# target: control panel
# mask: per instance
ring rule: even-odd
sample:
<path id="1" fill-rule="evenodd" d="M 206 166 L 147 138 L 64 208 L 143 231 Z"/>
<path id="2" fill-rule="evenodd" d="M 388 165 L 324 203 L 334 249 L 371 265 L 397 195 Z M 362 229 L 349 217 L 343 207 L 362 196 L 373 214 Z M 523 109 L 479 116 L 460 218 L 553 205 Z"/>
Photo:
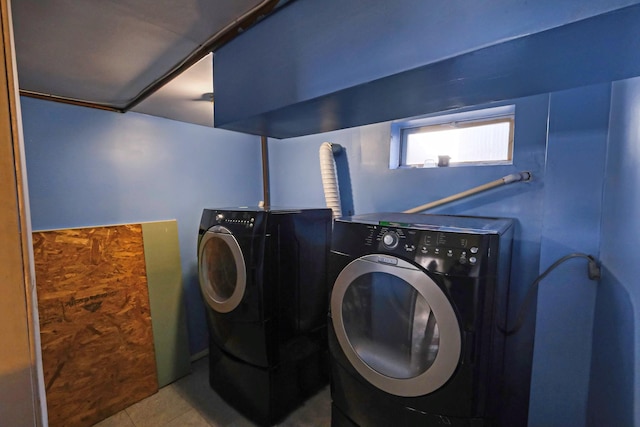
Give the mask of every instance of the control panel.
<path id="1" fill-rule="evenodd" d="M 215 217 L 217 223 L 220 224 L 230 225 L 235 224 L 242 226 L 249 229 L 254 227 L 256 220 L 254 212 L 242 212 L 226 211 L 224 212 L 218 212 Z"/>
<path id="2" fill-rule="evenodd" d="M 421 242 L 419 251 L 423 254 L 455 260 L 462 264 L 469 264 L 473 265 L 477 264 L 480 253 L 480 239 L 478 235 L 469 235 L 457 233 L 433 231 L 422 231 L 420 238 Z"/>
<path id="3" fill-rule="evenodd" d="M 365 241 L 365 245 L 375 247 L 380 252 L 394 254 L 405 258 L 412 259 L 419 264 L 431 270 L 447 273 L 455 270 L 456 272 L 468 271 L 479 265 L 482 257 L 486 256 L 483 246 L 483 236 L 476 234 L 468 234 L 446 231 L 407 229 L 399 227 L 383 226 L 376 226 L 370 225 Z"/>

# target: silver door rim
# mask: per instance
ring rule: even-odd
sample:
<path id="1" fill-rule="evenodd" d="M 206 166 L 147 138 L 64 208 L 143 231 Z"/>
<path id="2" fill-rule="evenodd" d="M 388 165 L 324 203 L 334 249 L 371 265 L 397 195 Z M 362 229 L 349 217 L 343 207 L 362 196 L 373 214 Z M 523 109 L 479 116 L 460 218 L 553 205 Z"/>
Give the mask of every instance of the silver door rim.
<path id="1" fill-rule="evenodd" d="M 233 235 L 227 228 L 220 226 L 215 226 L 208 230 L 203 236 L 201 240 L 198 256 L 199 262 L 199 281 L 201 290 L 206 301 L 209 306 L 216 311 L 222 313 L 228 313 L 237 307 L 240 303 L 244 295 L 246 287 L 246 273 L 245 264 L 241 248 Z M 207 242 L 215 238 L 223 240 L 228 246 L 233 256 L 236 266 L 237 275 L 234 290 L 232 294 L 229 298 L 222 300 L 216 298 L 216 294 L 213 289 L 206 274 L 206 267 L 201 264 L 203 261 L 203 252 Z"/>
<path id="2" fill-rule="evenodd" d="M 459 323 L 449 300 L 435 282 L 423 271 L 411 264 L 393 256 L 378 254 L 371 254 L 357 259 L 348 264 L 337 277 L 332 292 L 330 304 L 334 330 L 340 346 L 348 359 L 357 372 L 373 385 L 386 392 L 403 397 L 414 397 L 428 394 L 442 387 L 450 378 L 458 366 L 461 350 L 461 340 Z M 391 378 L 376 371 L 363 361 L 352 346 L 347 336 L 342 315 L 342 304 L 346 290 L 354 280 L 366 273 L 387 273 L 402 279 L 414 288 L 430 305 L 440 331 L 439 349 L 433 364 L 423 373 L 412 378 L 404 379 Z"/>

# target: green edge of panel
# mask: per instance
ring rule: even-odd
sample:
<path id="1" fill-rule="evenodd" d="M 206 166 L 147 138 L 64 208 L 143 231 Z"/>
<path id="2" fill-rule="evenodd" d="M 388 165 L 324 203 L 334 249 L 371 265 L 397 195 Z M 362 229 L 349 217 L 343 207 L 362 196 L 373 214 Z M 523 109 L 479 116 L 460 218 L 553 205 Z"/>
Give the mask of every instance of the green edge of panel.
<path id="1" fill-rule="evenodd" d="M 153 329 L 158 380 L 160 387 L 167 385 L 190 372 L 190 356 L 188 348 L 188 343 L 185 308 L 177 224 L 175 220 L 158 222 L 142 223 L 142 229 L 150 305 Z"/>

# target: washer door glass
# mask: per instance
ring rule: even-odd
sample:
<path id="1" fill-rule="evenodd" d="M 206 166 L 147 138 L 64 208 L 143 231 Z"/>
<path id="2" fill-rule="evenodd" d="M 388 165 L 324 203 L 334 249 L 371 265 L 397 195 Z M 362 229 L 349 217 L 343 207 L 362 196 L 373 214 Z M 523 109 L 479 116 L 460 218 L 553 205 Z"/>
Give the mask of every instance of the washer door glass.
<path id="1" fill-rule="evenodd" d="M 425 298 L 414 288 L 406 282 L 394 275 L 386 273 L 366 273 L 356 278 L 347 289 L 343 298 L 342 315 L 345 332 L 350 343 L 359 358 L 376 371 L 391 378 L 406 379 L 415 377 L 426 371 L 433 364 L 439 349 L 439 328 L 432 310 Z"/>
<path id="2" fill-rule="evenodd" d="M 218 312 L 225 313 L 229 312 L 237 307 L 241 301 L 246 287 L 246 273 L 244 260 L 238 242 L 227 228 L 219 226 L 215 226 L 206 232 L 200 242 L 199 255 L 199 276 L 200 286 L 204 297 L 209 306 Z"/>
<path id="3" fill-rule="evenodd" d="M 356 370 L 367 380 L 384 391 L 401 396 L 419 396 L 435 391 L 447 381 L 456 369 L 460 356 L 460 331 L 457 319 L 449 301 L 441 290 L 425 272 L 402 260 L 385 255 L 370 255 L 353 261 L 341 272 L 334 286 L 331 302 L 332 317 L 337 338 L 343 351 Z"/>

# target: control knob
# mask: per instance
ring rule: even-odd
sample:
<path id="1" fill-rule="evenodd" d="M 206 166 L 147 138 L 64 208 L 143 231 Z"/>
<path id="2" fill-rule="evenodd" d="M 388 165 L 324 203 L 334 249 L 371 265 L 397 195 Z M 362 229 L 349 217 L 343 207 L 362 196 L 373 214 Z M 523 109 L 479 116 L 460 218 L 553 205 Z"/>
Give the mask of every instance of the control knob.
<path id="1" fill-rule="evenodd" d="M 396 247 L 398 245 L 399 239 L 398 235 L 394 232 L 389 231 L 385 233 L 382 238 L 382 241 L 385 247 L 392 249 Z"/>

